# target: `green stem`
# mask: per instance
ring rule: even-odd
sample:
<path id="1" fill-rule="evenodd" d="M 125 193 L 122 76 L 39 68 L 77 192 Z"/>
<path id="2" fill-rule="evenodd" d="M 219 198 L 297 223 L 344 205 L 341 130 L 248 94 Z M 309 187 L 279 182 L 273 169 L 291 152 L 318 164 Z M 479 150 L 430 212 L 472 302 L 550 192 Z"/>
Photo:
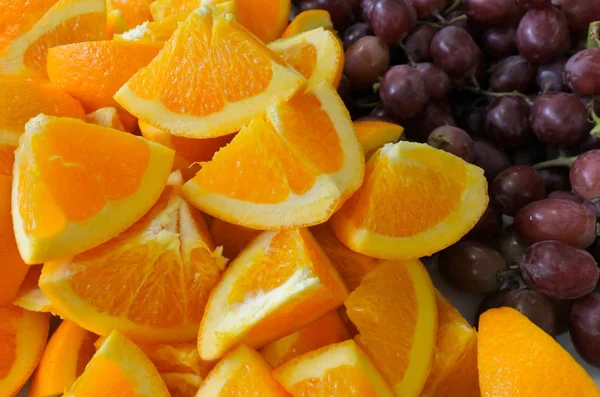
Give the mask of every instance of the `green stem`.
<path id="1" fill-rule="evenodd" d="M 592 136 L 596 136 L 600 135 L 600 117 L 595 113 L 594 108 L 594 100 L 590 102 L 589 106 L 589 110 L 592 120 L 595 125 L 593 129 L 592 129 L 590 133 Z"/>
<path id="2" fill-rule="evenodd" d="M 600 46 L 600 21 L 596 21 L 596 22 L 591 23 L 589 28 L 588 35 L 587 44 L 587 48 L 599 48 Z"/>
<path id="3" fill-rule="evenodd" d="M 458 83 L 455 82 L 455 88 L 462 90 L 467 91 L 486 96 L 493 97 L 514 96 L 519 97 L 525 100 L 529 105 L 533 104 L 532 100 L 526 95 L 516 91 L 508 92 L 497 92 L 482 90 L 476 87 L 473 87 Z"/>
<path id="4" fill-rule="evenodd" d="M 454 0 L 453 4 L 444 11 L 445 16 L 446 15 L 450 13 L 460 6 L 462 4 L 462 0 Z"/>
<path id="5" fill-rule="evenodd" d="M 533 165 L 533 168 L 537 170 L 540 169 L 555 167 L 562 166 L 571 167 L 577 158 L 577 156 L 572 156 L 574 157 L 559 157 L 559 158 L 542 162 Z"/>

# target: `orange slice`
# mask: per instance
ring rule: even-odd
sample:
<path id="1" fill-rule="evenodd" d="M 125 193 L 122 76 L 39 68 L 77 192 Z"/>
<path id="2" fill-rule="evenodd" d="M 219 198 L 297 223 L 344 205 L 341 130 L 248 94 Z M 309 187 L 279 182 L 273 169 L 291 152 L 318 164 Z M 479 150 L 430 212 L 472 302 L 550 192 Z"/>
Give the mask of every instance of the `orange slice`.
<path id="1" fill-rule="evenodd" d="M 333 32 L 319 28 L 307 32 L 296 35 L 290 38 L 278 40 L 268 45 L 272 50 L 307 79 L 311 85 L 317 85 L 322 82 L 327 81 L 337 88 L 341 78 L 344 66 L 344 50 L 342 45 L 336 35 Z"/>
<path id="2" fill-rule="evenodd" d="M 275 368 L 299 356 L 328 345 L 341 342 L 350 338 L 347 330 L 338 313 L 335 310 L 328 313 L 292 334 L 271 343 L 262 348 L 260 352 L 269 364 Z"/>
<path id="3" fill-rule="evenodd" d="M 477 366 L 477 332 L 448 301 L 438 292 L 436 296 L 439 322 L 435 357 L 431 371 L 420 397 L 480 397 Z"/>
<path id="4" fill-rule="evenodd" d="M 177 28 L 180 22 L 184 21 L 187 16 L 186 12 L 177 14 L 171 15 L 160 20 L 145 22 L 120 34 L 116 34 L 113 38 L 113 40 L 124 41 L 136 41 L 163 42 L 169 39 Z"/>
<path id="5" fill-rule="evenodd" d="M 10 21 L 8 29 L 0 31 L 0 74 L 29 74 L 46 75 L 46 59 L 48 48 L 70 43 L 85 41 L 101 40 L 106 38 L 106 13 L 105 0 L 61 0 L 57 1 L 43 0 L 32 2 L 20 0 L 15 2 L 10 2 L 3 1 L 0 5 L 0 11 L 3 21 Z M 26 15 L 30 10 L 34 12 L 32 16 Z M 50 8 L 50 3 L 54 3 Z"/>
<path id="6" fill-rule="evenodd" d="M 116 108 L 112 107 L 105 107 L 97 110 L 87 115 L 86 116 L 86 122 L 122 131 L 126 131 L 124 127 L 118 112 Z"/>
<path id="7" fill-rule="evenodd" d="M 20 286 L 13 304 L 30 311 L 56 313 L 56 311 L 47 297 L 41 290 L 38 284 L 42 269 L 42 265 L 36 265 L 34 266 L 29 266 L 29 270 Z"/>
<path id="8" fill-rule="evenodd" d="M 243 345 L 237 348 L 226 355 L 209 374 L 195 397 L 226 397 L 249 396 L 272 397 L 285 397 L 289 396 L 280 384 L 271 376 L 271 368 L 260 355 L 255 351 Z"/>
<path id="9" fill-rule="evenodd" d="M 150 361 L 136 345 L 117 331 L 113 331 L 93 356 L 82 374 L 63 397 L 91 397 L 114 396 L 149 397 L 170 397 L 169 393 L 157 370 Z"/>
<path id="10" fill-rule="evenodd" d="M 471 230 L 486 209 L 488 201 L 486 180 L 481 169 L 445 152 L 424 144 L 401 141 L 395 144 L 388 144 L 374 154 L 368 162 L 363 185 L 332 219 L 332 226 L 339 239 L 352 250 L 370 256 L 385 259 L 413 259 L 428 256 L 453 244 Z"/>
<path id="11" fill-rule="evenodd" d="M 367 159 L 371 157 L 374 153 L 388 143 L 395 143 L 401 138 L 404 128 L 396 124 L 383 121 L 373 120 L 365 120 L 361 121 L 355 121 L 353 124 L 359 141 Z"/>
<path id="12" fill-rule="evenodd" d="M 205 212 L 223 220 L 255 229 L 266 230 L 310 226 L 326 221 L 332 214 L 361 184 L 363 175 L 363 155 L 352 127 L 350 117 L 335 89 L 329 83 L 325 82 L 293 98 L 289 102 L 271 106 L 267 111 L 267 122 L 261 118 L 255 119 L 237 135 L 229 145 L 219 151 L 210 162 L 206 163 L 196 177 L 184 184 L 184 192 L 189 201 Z"/>
<path id="13" fill-rule="evenodd" d="M 330 15 L 328 11 L 319 9 L 309 10 L 299 13 L 286 28 L 281 37 L 286 38 L 292 37 L 296 35 L 316 29 L 322 28 L 333 31 L 334 27 Z"/>
<path id="14" fill-rule="evenodd" d="M 588 374 L 563 347 L 550 336 L 513 308 L 503 307 L 504 308 L 487 310 L 480 318 L 479 325 L 478 356 L 479 381 L 482 397 L 505 396 L 535 397 L 540 396 L 557 397 L 562 396 L 595 397 L 600 396 L 600 390 L 593 380 Z"/>
<path id="15" fill-rule="evenodd" d="M 318 396 L 357 397 L 393 397 L 394 394 L 382 376 L 362 350 L 351 340 L 344 342 L 327 346 L 297 358 L 276 369 L 273 373 L 274 377 L 295 397 Z"/>
<path id="16" fill-rule="evenodd" d="M 95 352 L 94 342 L 97 336 L 81 328 L 68 320 L 64 320 L 51 337 L 43 354 L 30 386 L 28 397 L 46 397 L 61 394 L 68 390 L 82 373 Z"/>
<path id="17" fill-rule="evenodd" d="M 116 93 L 115 98 L 124 108 L 145 122 L 175 135 L 193 138 L 207 138 L 235 133 L 255 116 L 264 113 L 265 108 L 272 103 L 286 100 L 306 84 L 305 80 L 230 16 L 214 13 L 206 6 L 191 13 L 166 43 L 162 51 L 150 64 L 139 71 Z"/>
<path id="18" fill-rule="evenodd" d="M 161 373 L 161 376 L 169 392 L 171 397 L 195 397 L 203 381 L 202 377 L 194 374 L 178 373 Z"/>
<path id="19" fill-rule="evenodd" d="M 350 294 L 345 303 L 348 316 L 360 333 L 355 339 L 379 369 L 398 396 L 419 396 L 424 386 L 433 364 L 437 337 L 438 321 L 435 292 L 430 278 L 423 264 L 417 260 L 402 262 L 394 262 L 390 261 L 382 263 L 365 277 L 358 288 Z"/>
<path id="20" fill-rule="evenodd" d="M 68 118 L 58 118 L 41 115 L 28 121 L 15 156 L 15 176 L 13 182 L 12 211 L 15 234 L 20 253 L 26 263 L 32 264 L 71 256 L 96 246 L 117 235 L 143 216 L 157 200 L 167 181 L 173 159 L 173 152 L 169 149 L 130 134 Z"/>
<path id="21" fill-rule="evenodd" d="M 242 343 L 259 348 L 270 342 L 296 331 L 331 310 L 341 305 L 347 294 L 346 288 L 322 251 L 306 229 L 289 231 L 265 232 L 256 239 L 235 259 L 224 273 L 222 279 L 212 292 L 203 317 L 198 337 L 198 348 L 202 359 L 212 360 L 220 357 L 233 346 Z"/>
<path id="22" fill-rule="evenodd" d="M 0 308 L 0 358 L 0 389 L 4 396 L 14 396 L 26 382 L 37 366 L 47 341 L 49 326 L 49 315 L 44 313 L 34 313 L 15 306 L 5 306 Z"/>
<path id="23" fill-rule="evenodd" d="M 98 247 L 68 259 L 45 263 L 40 280 L 40 287 L 61 315 L 100 335 L 108 335 L 114 328 L 139 342 L 182 342 L 194 340 L 209 293 L 217 281 L 225 262 L 211 240 L 201 215 L 187 204 L 179 194 L 180 175 L 175 175 L 156 205 L 136 224 L 114 239 Z"/>
<path id="24" fill-rule="evenodd" d="M 223 246 L 223 255 L 227 258 L 232 259 L 236 258 L 243 249 L 255 238 L 263 232 L 261 231 L 247 228 L 237 225 L 225 222 L 215 217 L 210 224 L 209 229 L 216 246 Z"/>
<path id="25" fill-rule="evenodd" d="M 107 4 L 107 11 L 109 12 L 114 10 L 118 10 L 127 26 L 134 27 L 146 21 L 152 20 L 152 16 L 150 12 L 150 5 L 153 0 L 106 0 Z"/>
<path id="26" fill-rule="evenodd" d="M 107 39 L 113 39 L 115 35 L 123 33 L 131 28 L 126 24 L 124 17 L 119 9 L 111 9 L 110 4 L 110 0 L 107 0 Z"/>

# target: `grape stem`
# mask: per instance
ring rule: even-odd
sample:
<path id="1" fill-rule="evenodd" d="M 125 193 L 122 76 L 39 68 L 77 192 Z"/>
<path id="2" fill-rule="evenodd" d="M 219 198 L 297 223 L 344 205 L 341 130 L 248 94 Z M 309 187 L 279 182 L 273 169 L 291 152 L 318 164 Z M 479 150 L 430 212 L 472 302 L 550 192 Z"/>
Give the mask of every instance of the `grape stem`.
<path id="1" fill-rule="evenodd" d="M 436 20 L 437 18 L 440 22 L 425 21 L 421 20 L 417 21 L 418 26 L 419 25 L 427 25 L 435 27 L 439 29 L 443 28 L 444 27 L 452 25 L 457 22 L 462 20 L 466 20 L 468 18 L 467 15 L 461 15 L 454 18 L 448 21 L 443 16 L 439 14 L 435 14 Z"/>
<path id="2" fill-rule="evenodd" d="M 596 136 L 600 135 L 600 117 L 595 113 L 594 108 L 594 104 L 595 100 L 593 100 L 588 104 L 590 115 L 591 115 L 592 121 L 595 125 L 593 129 L 592 129 L 590 133 L 592 136 Z"/>
<path id="3" fill-rule="evenodd" d="M 444 11 L 444 14 L 447 15 L 456 9 L 462 4 L 462 0 L 454 0 L 453 4 Z"/>
<path id="4" fill-rule="evenodd" d="M 547 168 L 564 166 L 571 167 L 577 158 L 577 155 L 572 157 L 559 157 L 559 158 L 542 162 L 533 165 L 533 168 L 537 170 Z"/>
<path id="5" fill-rule="evenodd" d="M 588 49 L 600 47 L 600 21 L 597 21 L 592 23 L 591 22 L 588 33 L 587 46 Z"/>
<path id="6" fill-rule="evenodd" d="M 457 89 L 491 97 L 515 96 L 521 98 L 526 101 L 529 105 L 533 105 L 533 101 L 526 95 L 516 91 L 508 92 L 494 92 L 490 91 L 482 90 L 477 87 L 471 87 L 455 81 L 455 87 Z"/>
<path id="7" fill-rule="evenodd" d="M 402 42 L 399 42 L 398 45 L 404 52 L 406 56 L 411 67 L 416 68 L 417 66 L 417 61 L 416 63 L 405 46 Z M 378 90 L 377 88 L 377 90 L 376 93 Z"/>

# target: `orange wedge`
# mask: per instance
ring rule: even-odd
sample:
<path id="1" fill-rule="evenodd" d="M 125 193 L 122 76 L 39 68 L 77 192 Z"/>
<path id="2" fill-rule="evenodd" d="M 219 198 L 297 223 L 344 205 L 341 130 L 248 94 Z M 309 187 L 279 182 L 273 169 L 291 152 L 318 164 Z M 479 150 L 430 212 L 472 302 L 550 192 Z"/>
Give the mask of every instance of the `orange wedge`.
<path id="1" fill-rule="evenodd" d="M 350 336 L 338 313 L 335 310 L 328 313 L 292 334 L 271 343 L 263 347 L 260 352 L 269 364 L 275 368 L 301 355 L 328 345 L 348 340 Z"/>
<path id="2" fill-rule="evenodd" d="M 173 159 L 173 152 L 169 149 L 130 134 L 68 118 L 58 118 L 41 115 L 28 121 L 15 156 L 15 168 L 12 193 L 12 211 L 15 234 L 20 253 L 26 263 L 33 264 L 71 256 L 96 246 L 116 236 L 143 216 L 157 200 L 167 181 Z"/>
<path id="3" fill-rule="evenodd" d="M 117 331 L 113 331 L 93 356 L 82 374 L 63 397 L 96 397 L 111 396 L 144 397 L 170 397 L 169 392 L 155 367 L 139 348 L 132 342 Z"/>
<path id="4" fill-rule="evenodd" d="M 153 208 L 136 224 L 114 239 L 96 248 L 68 259 L 45 263 L 39 285 L 62 317 L 71 319 L 80 325 L 100 335 L 108 335 L 114 328 L 140 342 L 184 342 L 194 340 L 209 293 L 217 281 L 225 261 L 213 244 L 200 213 L 191 208 L 179 195 L 180 175 L 175 174 L 170 184 Z"/>
<path id="5" fill-rule="evenodd" d="M 163 42 L 169 39 L 177 28 L 180 22 L 184 21 L 187 16 L 186 12 L 185 13 L 174 14 L 157 21 L 144 22 L 133 28 L 126 31 L 121 34 L 115 34 L 112 40 L 125 41 L 136 41 Z"/>
<path id="6" fill-rule="evenodd" d="M 285 39 L 281 39 L 269 44 L 269 48 L 272 50 L 307 79 L 311 85 L 317 85 L 323 81 L 327 81 L 337 88 L 341 78 L 344 66 L 344 50 L 342 45 L 336 35 L 333 32 L 319 28 Z"/>
<path id="7" fill-rule="evenodd" d="M 107 39 L 113 39 L 115 35 L 123 33 L 131 28 L 126 24 L 126 23 L 121 11 L 117 9 L 113 9 L 110 5 L 110 0 L 107 0 Z"/>
<path id="8" fill-rule="evenodd" d="M 30 386 L 28 397 L 46 397 L 61 394 L 68 390 L 82 373 L 95 352 L 94 342 L 97 336 L 81 328 L 68 320 L 64 320 L 59 326 L 50 339 L 40 361 Z"/>
<path id="9" fill-rule="evenodd" d="M 109 11 L 117 10 L 121 14 L 125 24 L 130 27 L 134 27 L 146 21 L 152 20 L 152 16 L 150 12 L 150 5 L 153 0 L 107 0 L 107 10 Z"/>
<path id="10" fill-rule="evenodd" d="M 271 368 L 257 352 L 243 345 L 237 348 L 226 355 L 209 374 L 195 397 L 228 397 L 249 396 L 272 397 L 285 397 L 289 396 L 280 384 L 271 376 Z"/>
<path id="11" fill-rule="evenodd" d="M 42 265 L 37 265 L 33 266 L 28 266 L 29 270 L 20 286 L 13 304 L 30 311 L 56 313 L 56 312 L 47 296 L 43 293 L 39 287 L 39 279 L 41 275 Z"/>
<path id="12" fill-rule="evenodd" d="M 382 373 L 397 395 L 405 397 L 419 396 L 428 377 L 434 361 L 438 324 L 435 290 L 426 269 L 419 260 L 402 262 L 389 261 L 382 263 L 365 277 L 358 288 L 350 294 L 345 303 L 348 316 L 360 333 L 355 339 Z"/>
<path id="13" fill-rule="evenodd" d="M 161 373 L 161 376 L 169 392 L 171 397 L 195 397 L 203 381 L 202 377 L 194 374 L 178 373 Z"/>
<path id="14" fill-rule="evenodd" d="M 339 239 L 352 250 L 370 256 L 385 259 L 413 259 L 428 256 L 453 244 L 471 230 L 485 210 L 488 204 L 487 183 L 482 170 L 453 155 L 424 144 L 401 141 L 395 144 L 388 144 L 374 154 L 368 162 L 363 185 L 332 219 L 332 226 Z"/>
<path id="15" fill-rule="evenodd" d="M 481 315 L 479 325 L 478 358 L 479 380 L 482 397 L 505 396 L 534 397 L 540 396 L 557 397 L 561 396 L 596 397 L 600 396 L 600 390 L 591 377 L 559 343 L 515 309 L 505 307 L 498 309 L 491 309 Z"/>
<path id="16" fill-rule="evenodd" d="M 362 350 L 351 340 L 344 342 L 327 346 L 297 358 L 276 369 L 273 373 L 274 377 L 295 397 L 318 396 L 353 397 L 393 397 L 394 394 L 380 373 Z"/>
<path id="17" fill-rule="evenodd" d="M 304 79 L 230 16 L 214 13 L 206 6 L 191 13 L 166 43 L 158 56 L 138 72 L 116 93 L 115 98 L 125 109 L 145 122 L 175 135 L 193 138 L 205 138 L 221 136 L 236 132 L 253 117 L 262 114 L 267 106 L 277 102 L 286 100 L 307 83 Z"/>
<path id="18" fill-rule="evenodd" d="M 9 26 L 0 28 L 0 74 L 29 74 L 46 75 L 46 59 L 48 48 L 70 43 L 85 41 L 101 40 L 106 38 L 106 7 L 105 0 L 49 0 L 27 1 L 23 0 L 7 1 L 0 1 L 0 14 Z"/>
<path id="19" fill-rule="evenodd" d="M 122 131 L 126 131 L 124 127 L 118 112 L 116 108 L 112 107 L 105 107 L 97 110 L 87 115 L 86 116 L 86 122 Z"/>
<path id="20" fill-rule="evenodd" d="M 255 238 L 263 232 L 261 231 L 247 228 L 237 225 L 228 223 L 217 218 L 214 218 L 210 224 L 209 229 L 216 246 L 223 246 L 223 255 L 227 258 L 232 259 L 236 258 L 243 249 Z"/>
<path id="21" fill-rule="evenodd" d="M 190 202 L 205 212 L 223 220 L 255 229 L 266 230 L 310 226 L 325 222 L 332 214 L 362 183 L 364 158 L 356 137 L 347 111 L 334 88 L 329 83 L 325 82 L 284 103 L 272 106 L 267 111 L 267 121 L 257 117 L 236 136 L 230 144 L 218 152 L 211 161 L 205 164 L 195 177 L 184 185 L 184 193 Z"/>
<path id="22" fill-rule="evenodd" d="M 212 360 L 220 357 L 233 346 L 242 343 L 258 348 L 297 330 L 333 309 L 341 305 L 347 294 L 347 289 L 307 229 L 289 231 L 265 232 L 255 239 L 229 266 L 219 283 L 211 293 L 202 321 L 198 337 L 198 348 L 202 359 Z"/>
<path id="23" fill-rule="evenodd" d="M 396 124 L 383 121 L 373 120 L 363 120 L 353 122 L 357 137 L 360 143 L 366 158 L 370 158 L 374 153 L 388 143 L 395 143 L 401 138 L 404 128 Z"/>
<path id="24" fill-rule="evenodd" d="M 322 28 L 333 31 L 334 27 L 329 12 L 321 9 L 317 9 L 313 10 L 309 10 L 299 13 L 286 28 L 281 37 L 286 38 L 292 37 L 296 35 L 316 29 Z"/>
<path id="25" fill-rule="evenodd" d="M 33 372 L 39 361 L 47 341 L 49 326 L 49 315 L 44 313 L 34 313 L 15 306 L 5 306 L 0 308 L 0 358 L 0 390 L 3 396 L 15 396 Z"/>

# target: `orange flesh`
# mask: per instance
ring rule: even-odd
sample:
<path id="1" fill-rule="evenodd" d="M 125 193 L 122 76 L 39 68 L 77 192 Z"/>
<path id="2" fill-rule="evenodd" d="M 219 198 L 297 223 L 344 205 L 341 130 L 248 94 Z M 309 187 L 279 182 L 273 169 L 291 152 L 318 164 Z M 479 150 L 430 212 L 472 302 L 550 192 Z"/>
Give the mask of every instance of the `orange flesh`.
<path id="1" fill-rule="evenodd" d="M 268 370 L 262 366 L 254 365 L 250 362 L 246 362 L 233 373 L 229 375 L 229 379 L 224 385 L 219 394 L 219 397 L 245 397 L 278 395 L 276 393 L 281 387 L 272 377 Z"/>
<path id="2" fill-rule="evenodd" d="M 307 79 L 311 77 L 317 61 L 317 53 L 314 45 L 307 43 L 299 43 L 289 48 L 284 52 L 279 54 L 283 60 L 295 69 Z"/>
<path id="3" fill-rule="evenodd" d="M 30 29 L 58 0 L 33 0 L 16 2 L 12 0 L 4 0 L 0 2 L 0 15 L 2 15 L 2 24 L 0 24 L 0 51 L 4 48 L 13 40 Z"/>
<path id="4" fill-rule="evenodd" d="M 14 160 L 14 153 L 15 147 L 7 145 L 3 145 L 5 146 L 0 146 L 0 175 L 5 176 L 12 176 L 12 172 Z"/>
<path id="5" fill-rule="evenodd" d="M 126 24 L 130 27 L 134 27 L 144 22 L 152 19 L 150 12 L 149 5 L 153 0 L 109 0 L 113 7 L 121 12 Z"/>
<path id="6" fill-rule="evenodd" d="M 123 397 L 134 397 L 137 395 L 132 386 L 130 381 L 119 366 L 105 357 L 97 356 L 90 364 L 86 370 L 86 382 L 79 382 L 75 390 L 71 391 L 80 396 L 93 397 L 112 397 L 116 396 Z"/>
<path id="7" fill-rule="evenodd" d="M 235 3 L 235 14 L 240 23 L 262 40 L 268 42 L 278 38 L 282 32 L 273 31 L 273 22 L 278 21 L 282 19 L 280 15 L 282 11 L 280 5 L 281 1 L 277 0 L 273 1 L 257 0 L 237 0 Z M 284 17 L 284 22 L 288 19 Z"/>
<path id="8" fill-rule="evenodd" d="M 3 343 L 0 343 L 0 379 L 5 378 L 10 373 L 12 366 L 16 359 L 17 339 L 16 329 L 19 319 L 22 315 L 21 309 L 9 306 L 0 308 L 0 318 L 4 319 L 4 321 L 0 322 L 0 339 Z"/>
<path id="9" fill-rule="evenodd" d="M 331 396 L 344 397 L 356 396 L 357 397 L 377 397 L 377 392 L 363 372 L 349 365 L 343 365 L 338 367 L 327 370 L 320 379 L 316 378 L 306 379 L 294 385 L 291 391 L 294 397 L 327 397 Z"/>

